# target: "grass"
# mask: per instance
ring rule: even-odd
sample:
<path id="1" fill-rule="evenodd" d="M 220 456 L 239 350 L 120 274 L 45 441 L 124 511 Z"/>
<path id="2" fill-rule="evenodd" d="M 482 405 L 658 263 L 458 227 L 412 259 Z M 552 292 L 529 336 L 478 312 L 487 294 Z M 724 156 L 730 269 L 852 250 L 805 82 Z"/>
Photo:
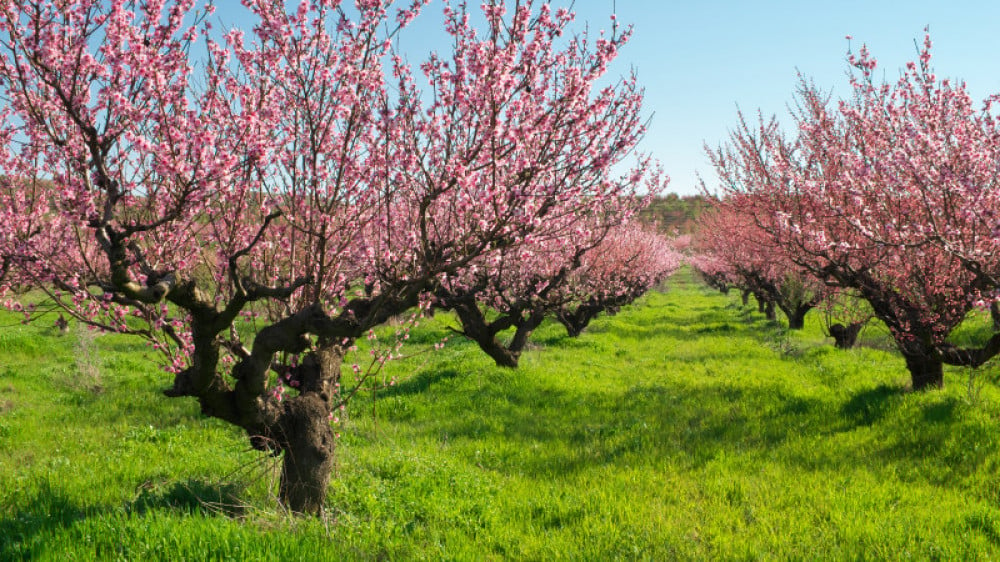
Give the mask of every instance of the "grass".
<path id="1" fill-rule="evenodd" d="M 41 324 L 0 329 L 0 559 L 403 560 L 943 559 L 1000 559 L 1000 398 L 994 368 L 947 370 L 944 392 L 908 393 L 906 368 L 877 328 L 865 331 L 860 349 L 835 350 L 812 314 L 801 333 L 792 333 L 739 305 L 739 299 L 696 285 L 683 270 L 666 293 L 653 293 L 614 317 L 599 318 L 580 339 L 567 338 L 558 324 L 543 324 L 517 371 L 498 369 L 472 344 L 452 338 L 444 350 L 390 365 L 399 383 L 373 398 L 359 395 L 345 416 L 326 518 L 288 518 L 274 509 L 275 462 L 252 451 L 237 430 L 199 415 L 194 401 L 161 397 L 170 378 L 149 361 L 143 344 L 117 336 L 59 335 Z M 446 335 L 447 315 L 440 314 L 415 331 L 411 340 L 433 342 Z M 973 338 L 986 320 L 977 317 L 955 337 Z"/>

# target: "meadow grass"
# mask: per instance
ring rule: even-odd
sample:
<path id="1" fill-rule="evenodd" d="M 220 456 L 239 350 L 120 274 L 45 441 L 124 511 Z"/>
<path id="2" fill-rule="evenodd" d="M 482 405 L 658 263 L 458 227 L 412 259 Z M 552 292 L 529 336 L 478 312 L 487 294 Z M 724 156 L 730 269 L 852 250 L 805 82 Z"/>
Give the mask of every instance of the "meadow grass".
<path id="1" fill-rule="evenodd" d="M 94 337 L 76 327 L 63 337 L 44 324 L 20 326 L 13 315 L 0 318 L 0 515 L 0 559 L 295 560 L 523 560 L 1000 559 L 1000 399 L 995 368 L 947 370 L 945 391 L 909 393 L 903 360 L 892 351 L 883 329 L 868 328 L 858 350 L 836 351 L 813 313 L 802 332 L 791 333 L 729 297 L 699 285 L 682 269 L 665 292 L 651 293 L 616 316 L 599 318 L 581 337 L 572 340 L 557 323 L 542 325 L 516 371 L 497 368 L 475 345 L 452 337 L 444 350 L 389 364 L 387 375 L 399 381 L 385 391 L 359 394 L 342 417 L 337 469 L 323 518 L 290 518 L 275 508 L 276 461 L 251 450 L 238 430 L 199 415 L 195 401 L 161 397 L 171 378 L 156 367 L 142 343 L 119 336 Z M 439 341 L 455 321 L 441 312 L 412 332 L 415 344 Z M 981 335 L 987 319 L 976 317 L 954 337 L 963 342 Z"/>

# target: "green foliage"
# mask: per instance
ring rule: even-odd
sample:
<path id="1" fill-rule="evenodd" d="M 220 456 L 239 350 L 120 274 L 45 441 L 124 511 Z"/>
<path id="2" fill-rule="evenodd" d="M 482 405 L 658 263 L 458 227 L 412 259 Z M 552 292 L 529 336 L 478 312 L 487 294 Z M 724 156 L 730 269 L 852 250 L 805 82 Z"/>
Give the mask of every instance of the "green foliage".
<path id="1" fill-rule="evenodd" d="M 389 364 L 385 377 L 399 382 L 376 395 L 362 391 L 343 416 L 336 474 L 322 519 L 289 518 L 273 509 L 277 462 L 250 449 L 239 431 L 199 415 L 194 401 L 165 399 L 158 393 L 171 379 L 147 360 L 150 350 L 122 336 L 102 336 L 82 344 L 76 326 L 64 337 L 37 326 L 4 327 L 0 337 L 0 559 L 296 560 L 371 559 L 533 560 L 814 559 L 987 559 L 1000 557 L 1000 394 L 988 365 L 976 401 L 966 393 L 967 370 L 948 370 L 943 392 L 910 393 L 903 361 L 884 346 L 882 331 L 867 329 L 859 349 L 839 352 L 822 333 L 819 315 L 810 315 L 802 333 L 789 333 L 729 298 L 694 284 L 683 270 L 666 293 L 651 294 L 614 317 L 600 318 L 579 338 L 566 338 L 560 325 L 544 324 L 516 372 L 498 368 L 471 343 L 452 337 L 444 350 Z M 454 321 L 441 312 L 415 330 L 410 340 L 434 344 Z M 956 343 L 975 341 L 982 329 L 977 318 L 956 334 Z"/>
<path id="2" fill-rule="evenodd" d="M 643 209 L 640 216 L 643 220 L 656 222 L 662 232 L 669 233 L 689 234 L 697 230 L 699 217 L 710 205 L 703 195 L 680 196 L 675 193 L 670 193 L 666 195 L 654 197 L 648 206 Z"/>

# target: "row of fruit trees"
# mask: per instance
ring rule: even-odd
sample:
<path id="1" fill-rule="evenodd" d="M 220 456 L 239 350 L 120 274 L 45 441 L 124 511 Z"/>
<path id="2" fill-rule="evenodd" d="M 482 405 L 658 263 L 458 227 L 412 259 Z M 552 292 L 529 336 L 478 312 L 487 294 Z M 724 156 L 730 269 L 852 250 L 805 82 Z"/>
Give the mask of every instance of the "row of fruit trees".
<path id="1" fill-rule="evenodd" d="M 846 323 L 830 328 L 839 345 L 849 346 L 866 317 L 875 317 L 887 327 L 909 370 L 914 390 L 943 386 L 943 364 L 978 367 L 1000 352 L 1000 333 L 976 348 L 960 348 L 948 342 L 949 335 L 975 308 L 990 309 L 1000 286 L 1000 123 L 992 110 L 996 94 L 977 104 L 963 83 L 937 77 L 931 66 L 931 39 L 926 36 L 916 62 L 910 62 L 895 83 L 875 80 L 876 61 L 864 46 L 858 54 L 849 53 L 851 96 L 834 101 L 813 83 L 803 79 L 795 100 L 792 126 L 784 127 L 775 119 L 741 117 L 727 144 L 709 152 L 721 182 L 712 211 L 704 217 L 693 264 L 717 287 L 737 286 L 769 307 L 784 310 L 791 328 L 801 327 L 804 314 L 817 306 L 843 314 Z"/>
<path id="2" fill-rule="evenodd" d="M 645 156 L 622 175 L 644 130 L 643 93 L 633 74 L 608 82 L 607 69 L 631 34 L 627 27 L 596 35 L 566 33 L 573 14 L 533 0 L 483 3 L 480 14 L 470 14 L 464 4 L 446 4 L 444 29 L 451 39 L 452 52 L 431 54 L 414 69 L 396 50 L 396 33 L 418 15 L 426 0 L 394 7 L 389 0 L 305 1 L 293 9 L 272 0 L 244 0 L 253 29 L 215 30 L 212 4 L 190 0 L 45 0 L 2 4 L 0 17 L 0 254 L 6 304 L 32 320 L 53 309 L 93 328 L 145 338 L 174 378 L 167 396 L 196 398 L 203 413 L 242 428 L 255 448 L 283 455 L 279 499 L 288 510 L 320 513 L 334 462 L 335 437 L 329 421 L 367 375 L 396 354 L 412 323 L 432 309 L 454 310 L 462 332 L 501 365 L 514 367 L 531 331 L 546 317 L 557 318 L 575 335 L 596 315 L 628 303 L 675 271 L 681 260 L 668 241 L 633 217 L 668 181 Z M 358 339 L 370 339 L 370 364 L 342 365 Z M 380 326 L 403 317 L 394 339 L 379 342 Z M 44 294 L 41 309 L 20 296 Z"/>

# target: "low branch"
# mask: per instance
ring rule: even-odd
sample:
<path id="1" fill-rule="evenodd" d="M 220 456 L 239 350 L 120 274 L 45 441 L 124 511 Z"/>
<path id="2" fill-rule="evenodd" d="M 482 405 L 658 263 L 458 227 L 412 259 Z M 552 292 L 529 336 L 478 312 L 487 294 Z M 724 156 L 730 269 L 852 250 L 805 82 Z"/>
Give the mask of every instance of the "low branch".
<path id="1" fill-rule="evenodd" d="M 937 347 L 940 354 L 943 363 L 956 366 L 964 366 L 976 368 L 984 364 L 1000 352 L 1000 334 L 994 334 L 982 348 L 959 348 L 951 344 L 944 344 Z"/>

